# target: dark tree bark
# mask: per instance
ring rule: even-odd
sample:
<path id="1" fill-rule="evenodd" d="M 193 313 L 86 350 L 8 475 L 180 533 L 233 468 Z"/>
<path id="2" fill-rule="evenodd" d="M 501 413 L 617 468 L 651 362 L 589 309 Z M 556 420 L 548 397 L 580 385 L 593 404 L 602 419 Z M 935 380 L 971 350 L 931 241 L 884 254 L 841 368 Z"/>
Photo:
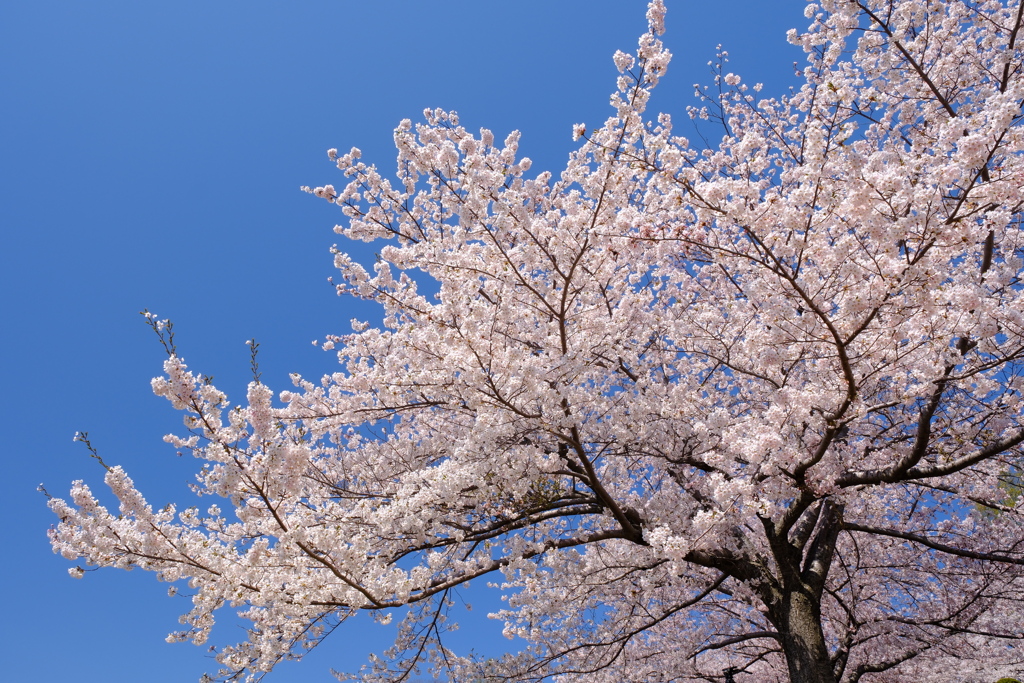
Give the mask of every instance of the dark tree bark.
<path id="1" fill-rule="evenodd" d="M 778 606 L 771 610 L 770 618 L 781 636 L 781 642 L 786 657 L 791 683 L 835 683 L 836 679 L 832 667 L 828 650 L 821 627 L 820 598 L 799 590 L 793 590 L 784 594 Z"/>
<path id="2" fill-rule="evenodd" d="M 778 574 L 763 583 L 762 596 L 768 609 L 768 617 L 778 632 L 787 663 L 791 683 L 835 683 L 837 679 L 821 625 L 821 597 L 834 554 L 838 535 L 842 527 L 842 507 L 827 499 L 808 506 L 789 529 L 766 526 Z"/>

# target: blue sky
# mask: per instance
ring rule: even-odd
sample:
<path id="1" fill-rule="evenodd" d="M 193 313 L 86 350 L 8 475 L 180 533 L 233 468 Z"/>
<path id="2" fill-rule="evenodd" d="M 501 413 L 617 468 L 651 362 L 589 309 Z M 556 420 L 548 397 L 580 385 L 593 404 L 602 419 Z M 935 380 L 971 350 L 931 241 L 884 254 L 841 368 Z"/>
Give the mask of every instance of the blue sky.
<path id="1" fill-rule="evenodd" d="M 174 321 L 183 358 L 232 396 L 240 397 L 249 378 L 246 339 L 259 340 L 264 381 L 278 390 L 289 387 L 289 371 L 315 378 L 334 369 L 334 355 L 315 349 L 310 341 L 349 330 L 348 319 L 380 317 L 367 305 L 336 297 L 328 283 L 338 210 L 299 191 L 299 186 L 342 182 L 324 150 L 360 146 L 366 159 L 389 171 L 394 165 L 391 131 L 401 118 L 418 118 L 425 107 L 456 109 L 467 128 L 489 127 L 502 139 L 512 128 L 523 131 L 521 153 L 534 159 L 533 171 L 559 171 L 572 147 L 571 124 L 603 122 L 614 83 L 613 51 L 631 51 L 644 28 L 645 1 L 601 0 L 402 2 L 183 0 L 173 2 L 7 0 L 0 7 L 0 78 L 3 160 L 0 194 L 2 317 L 0 381 L 7 436 L 3 441 L 0 506 L 5 532 L 1 580 L 3 679 L 118 683 L 191 681 L 216 667 L 200 647 L 162 642 L 188 604 L 143 572 L 97 571 L 76 582 L 65 573 L 70 564 L 50 552 L 44 531 L 55 521 L 35 487 L 42 481 L 57 496 L 79 477 L 102 489 L 102 470 L 71 437 L 85 429 L 107 462 L 123 465 L 154 505 L 185 499 L 196 460 L 177 457 L 161 436 L 180 427 L 180 416 L 149 391 L 149 379 L 160 372 L 162 349 L 137 313 L 145 307 Z M 669 1 L 666 42 L 675 56 L 651 109 L 672 112 L 683 135 L 694 82 L 710 82 L 708 63 L 720 42 L 731 54 L 729 68 L 775 95 L 794 82 L 792 64 L 803 56 L 784 42 L 785 30 L 805 25 L 801 0 Z M 352 670 L 388 638 L 388 630 L 343 627 L 303 663 L 281 665 L 268 683 L 333 681 L 328 669 Z M 461 644 L 492 653 L 508 646 L 495 623 L 473 619 L 460 635 Z M 213 636 L 220 645 L 243 637 L 230 623 Z M 374 247 L 341 245 L 365 259 Z M 494 599 L 474 594 L 477 615 Z"/>

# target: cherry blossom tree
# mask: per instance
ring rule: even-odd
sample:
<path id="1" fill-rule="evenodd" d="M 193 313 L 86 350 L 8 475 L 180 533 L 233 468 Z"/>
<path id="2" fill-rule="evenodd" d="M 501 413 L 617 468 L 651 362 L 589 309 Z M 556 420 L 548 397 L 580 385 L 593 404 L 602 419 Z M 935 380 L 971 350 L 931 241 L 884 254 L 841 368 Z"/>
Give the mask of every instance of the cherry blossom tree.
<path id="1" fill-rule="evenodd" d="M 353 333 L 326 338 L 342 365 L 336 373 L 275 395 L 256 377 L 238 407 L 181 360 L 165 323 L 150 317 L 170 354 L 153 389 L 185 413 L 186 434 L 166 438 L 204 461 L 196 489 L 226 507 L 153 510 L 119 466 L 105 476 L 121 508 L 107 510 L 81 481 L 51 506 L 61 521 L 50 533 L 55 552 L 93 565 L 152 570 L 164 581 L 186 581 L 195 595 L 176 640 L 206 641 L 217 609 L 233 605 L 251 624 L 247 641 L 217 651 L 224 679 L 256 680 L 282 660 L 298 657 L 358 611 L 402 619 L 395 647 L 354 678 L 366 681 L 404 680 L 422 666 L 455 681 L 645 681 L 725 680 L 814 682 L 996 680 L 1024 667 L 1024 497 L 1019 495 L 1024 438 L 1024 305 L 1022 4 L 996 0 L 823 0 L 807 5 L 808 29 L 788 36 L 807 53 L 802 86 L 785 97 L 764 99 L 723 66 L 691 115 L 710 144 L 697 145 L 677 134 L 669 114 L 645 118 L 646 106 L 671 57 L 661 42 L 666 8 L 653 0 L 636 55 L 615 54 L 619 79 L 607 122 L 573 128 L 581 143 L 560 175 L 530 173 L 530 160 L 517 157 L 517 132 L 498 143 L 490 131 L 468 132 L 453 112 L 427 111 L 425 123 L 398 125 L 396 180 L 361 161 L 359 151 L 329 152 L 346 182 L 308 190 L 341 208 L 344 238 L 385 242 L 371 271 L 337 249 L 338 292 L 378 302 L 385 312 L 381 328 L 353 320 Z M 505 634 L 525 640 L 522 653 L 488 661 L 457 654 L 444 645 L 453 590 L 477 578 L 506 593 Z"/>

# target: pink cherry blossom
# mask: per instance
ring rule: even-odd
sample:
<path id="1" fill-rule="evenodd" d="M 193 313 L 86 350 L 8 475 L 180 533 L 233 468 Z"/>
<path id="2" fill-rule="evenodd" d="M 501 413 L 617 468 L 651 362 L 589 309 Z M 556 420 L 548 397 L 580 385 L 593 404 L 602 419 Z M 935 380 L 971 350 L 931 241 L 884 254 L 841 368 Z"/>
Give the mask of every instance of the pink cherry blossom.
<path id="1" fill-rule="evenodd" d="M 452 112 L 433 110 L 396 128 L 397 178 L 332 148 L 342 184 L 303 188 L 342 209 L 344 238 L 383 242 L 373 268 L 336 249 L 337 290 L 381 305 L 382 326 L 352 321 L 352 333 L 325 338 L 342 367 L 317 383 L 293 375 L 294 389 L 274 396 L 256 375 L 239 407 L 180 359 L 164 322 L 148 317 L 170 354 L 152 389 L 185 414 L 184 432 L 167 440 L 203 460 L 196 490 L 220 499 L 206 511 L 152 508 L 121 467 L 108 468 L 106 481 L 121 505 L 111 513 L 82 481 L 50 505 L 61 521 L 50 533 L 53 549 L 74 563 L 150 570 L 163 580 L 188 582 L 193 605 L 169 640 L 206 641 L 218 608 L 230 604 L 252 625 L 243 643 L 216 650 L 224 678 L 251 680 L 313 646 L 360 609 L 384 621 L 408 605 L 394 649 L 355 678 L 366 681 L 402 680 L 420 664 L 453 681 L 720 681 L 729 667 L 741 681 L 843 682 L 990 681 L 1023 671 L 1024 620 L 1024 295 L 1024 166 L 1022 8 L 996 0 L 824 0 L 807 6 L 808 29 L 787 36 L 807 53 L 804 84 L 788 96 L 755 101 L 738 76 L 715 67 L 723 89 L 699 89 L 703 107 L 689 111 L 712 144 L 701 148 L 675 133 L 670 116 L 646 114 L 650 91 L 667 72 L 663 2 L 653 1 L 635 58 L 619 54 L 611 115 L 601 127 L 572 126 L 580 145 L 561 173 L 527 174 L 531 162 L 517 157 L 518 132 L 498 145 L 490 131 L 469 132 Z M 484 662 L 444 646 L 453 590 L 476 578 L 495 585 L 508 603 L 495 617 L 528 647 L 518 654 Z"/>

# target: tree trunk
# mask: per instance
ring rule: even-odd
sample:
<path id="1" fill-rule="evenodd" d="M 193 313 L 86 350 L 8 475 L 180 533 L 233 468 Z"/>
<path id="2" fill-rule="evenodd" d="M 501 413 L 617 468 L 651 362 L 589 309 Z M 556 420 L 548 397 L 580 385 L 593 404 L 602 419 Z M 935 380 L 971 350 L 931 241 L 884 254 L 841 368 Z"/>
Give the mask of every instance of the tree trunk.
<path id="1" fill-rule="evenodd" d="M 745 583 L 758 593 L 781 643 L 789 671 L 790 683 L 837 683 L 837 677 L 821 625 L 821 599 L 842 525 L 843 506 L 826 499 L 819 504 L 807 507 L 790 535 L 775 529 L 772 522 L 763 519 L 769 545 L 774 555 L 776 573 L 770 569 L 772 563 L 760 558 L 753 559 L 726 551 L 718 553 L 691 551 L 686 555 L 689 561 L 703 566 L 716 568 Z"/>
<path id="2" fill-rule="evenodd" d="M 834 674 L 821 626 L 820 605 L 813 597 L 800 590 L 788 590 L 772 614 L 772 619 L 780 635 L 789 670 L 791 683 L 836 683 L 836 678 Z"/>

